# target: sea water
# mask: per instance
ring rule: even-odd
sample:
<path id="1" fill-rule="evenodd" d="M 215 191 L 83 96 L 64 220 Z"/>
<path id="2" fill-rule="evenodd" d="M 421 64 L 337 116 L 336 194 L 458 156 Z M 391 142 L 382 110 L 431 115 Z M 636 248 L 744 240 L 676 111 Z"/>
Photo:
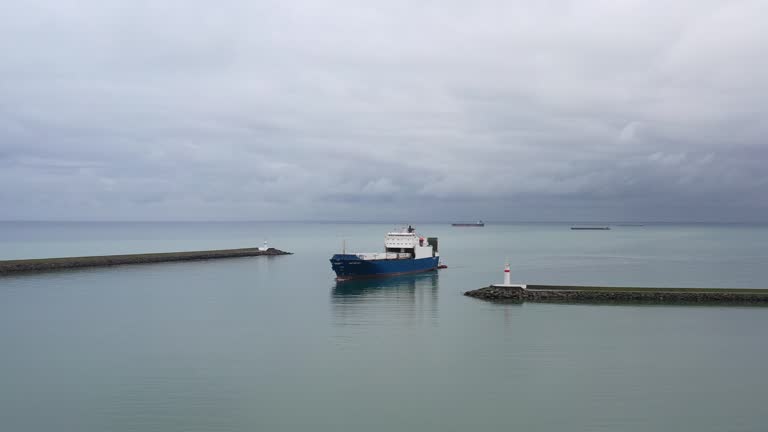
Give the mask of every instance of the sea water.
<path id="1" fill-rule="evenodd" d="M 379 252 L 391 224 L 275 223 L 36 223 L 0 222 L 0 259 L 174 251 L 259 246 L 265 241 L 294 255 L 102 268 L 0 277 L 0 429 L 11 431 L 55 431 L 435 430 L 637 431 L 660 430 L 705 431 L 759 431 L 768 429 L 768 379 L 767 308 L 734 306 L 497 304 L 464 297 L 461 292 L 501 281 L 504 261 L 510 261 L 514 282 L 601 285 L 768 288 L 768 227 L 757 225 L 681 225 L 651 224 L 600 231 L 572 231 L 569 224 L 489 224 L 482 228 L 456 228 L 446 224 L 417 224 L 416 229 L 425 236 L 437 236 L 445 271 L 385 279 L 335 283 L 328 259 L 345 245 L 348 251 Z"/>

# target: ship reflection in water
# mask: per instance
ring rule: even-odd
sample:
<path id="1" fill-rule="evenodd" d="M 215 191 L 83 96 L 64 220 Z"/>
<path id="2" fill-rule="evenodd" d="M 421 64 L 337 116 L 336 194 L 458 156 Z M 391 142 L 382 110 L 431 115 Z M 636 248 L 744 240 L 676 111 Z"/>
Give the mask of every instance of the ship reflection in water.
<path id="1" fill-rule="evenodd" d="M 336 282 L 333 288 L 331 299 L 334 317 L 337 325 L 384 324 L 395 321 L 402 323 L 405 321 L 413 324 L 436 321 L 438 306 L 438 272 L 425 273 L 384 278 L 365 279 Z"/>

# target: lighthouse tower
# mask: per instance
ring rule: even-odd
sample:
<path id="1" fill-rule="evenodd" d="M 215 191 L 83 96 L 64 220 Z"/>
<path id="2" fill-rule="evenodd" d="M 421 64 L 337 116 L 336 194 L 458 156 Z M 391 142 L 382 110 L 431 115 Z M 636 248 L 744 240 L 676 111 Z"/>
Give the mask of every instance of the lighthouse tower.
<path id="1" fill-rule="evenodd" d="M 511 283 L 511 277 L 510 264 L 505 262 L 503 282 L 502 284 L 492 284 L 493 287 L 498 287 L 519 288 L 526 289 L 526 284 L 515 284 Z"/>

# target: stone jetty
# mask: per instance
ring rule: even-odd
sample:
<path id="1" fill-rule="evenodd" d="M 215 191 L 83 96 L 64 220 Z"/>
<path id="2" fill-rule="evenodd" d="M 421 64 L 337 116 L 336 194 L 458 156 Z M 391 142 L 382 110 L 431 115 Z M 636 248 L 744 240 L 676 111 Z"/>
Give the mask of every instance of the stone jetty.
<path id="1" fill-rule="evenodd" d="M 291 253 L 272 248 L 241 248 L 235 249 L 178 252 L 116 255 L 74 257 L 12 260 L 0 261 L 0 276 L 5 275 L 93 267 L 98 267 L 118 265 L 159 263 L 169 262 L 190 261 L 261 256 L 287 255 Z"/>
<path id="2" fill-rule="evenodd" d="M 466 296 L 493 301 L 530 302 L 574 303 L 688 303 L 755 304 L 768 306 L 768 289 L 728 289 L 706 288 L 663 288 L 574 286 L 550 285 L 502 286 L 493 285 L 465 292 Z"/>

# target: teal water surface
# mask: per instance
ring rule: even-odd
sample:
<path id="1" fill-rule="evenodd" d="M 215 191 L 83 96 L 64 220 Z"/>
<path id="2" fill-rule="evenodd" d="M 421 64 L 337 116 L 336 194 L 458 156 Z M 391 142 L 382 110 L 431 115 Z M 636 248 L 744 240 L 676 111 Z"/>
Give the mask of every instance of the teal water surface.
<path id="1" fill-rule="evenodd" d="M 0 223 L 0 259 L 165 251 L 254 246 L 265 241 L 295 255 L 92 269 L 0 278 L 0 429 L 12 431 L 57 431 L 434 430 L 637 431 L 660 430 L 707 431 L 760 431 L 768 429 L 767 343 L 768 308 L 705 306 L 616 306 L 489 303 L 461 296 L 462 292 L 499 280 L 505 259 L 512 263 L 513 279 L 523 282 L 622 285 L 768 288 L 768 227 L 733 225 L 649 225 L 642 227 L 615 227 L 609 231 L 571 231 L 568 224 L 490 224 L 483 228 L 455 228 L 445 224 L 417 225 L 422 234 L 439 237 L 442 257 L 449 268 L 438 273 L 335 284 L 328 259 L 345 241 L 349 250 L 378 251 L 388 224 L 181 223 Z"/>

